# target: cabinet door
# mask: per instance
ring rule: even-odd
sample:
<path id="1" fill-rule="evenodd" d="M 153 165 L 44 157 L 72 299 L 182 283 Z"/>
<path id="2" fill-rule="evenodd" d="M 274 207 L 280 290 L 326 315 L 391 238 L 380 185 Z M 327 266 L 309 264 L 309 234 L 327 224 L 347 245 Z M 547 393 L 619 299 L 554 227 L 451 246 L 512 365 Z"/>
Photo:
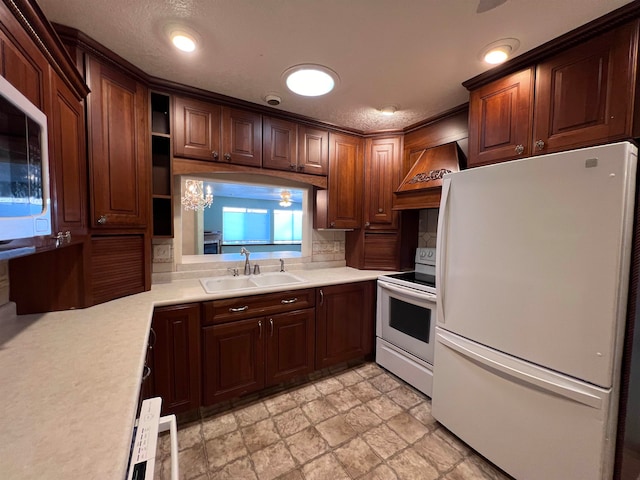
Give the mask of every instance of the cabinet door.
<path id="1" fill-rule="evenodd" d="M 396 232 L 364 232 L 364 258 L 363 265 L 364 269 L 394 270 L 398 270 L 399 262 L 400 233 Z"/>
<path id="2" fill-rule="evenodd" d="M 298 170 L 304 173 L 319 175 L 327 175 L 328 171 L 329 143 L 329 138 L 328 131 L 302 125 L 298 125 Z"/>
<path id="3" fill-rule="evenodd" d="M 153 315 L 150 345 L 153 358 L 152 365 L 152 377 L 151 388 L 154 395 L 162 398 L 162 414 L 180 413 L 198 408 L 200 404 L 200 321 L 199 316 L 200 304 L 191 304 L 156 308 Z"/>
<path id="4" fill-rule="evenodd" d="M 44 57 L 35 47 L 32 42 L 23 31 L 14 32 L 24 42 L 21 49 L 0 30 L 0 74 L 8 81 L 37 107 L 46 112 L 48 105 L 45 105 L 45 94 L 48 90 L 48 73 L 49 69 L 47 61 Z"/>
<path id="5" fill-rule="evenodd" d="M 352 359 L 363 357 L 371 354 L 373 347 L 373 336 L 375 295 L 374 290 L 375 282 L 360 282 L 348 284 L 328 286 L 317 289 L 316 310 L 316 369 L 322 368 Z"/>
<path id="6" fill-rule="evenodd" d="M 262 164 L 263 168 L 269 168 L 281 170 L 294 171 L 298 170 L 297 161 L 297 126 L 295 123 L 269 117 L 263 117 L 263 157 Z"/>
<path id="7" fill-rule="evenodd" d="M 90 291 L 89 296 L 91 305 L 102 303 L 122 297 L 142 292 L 149 289 L 145 259 L 147 256 L 145 235 L 135 235 L 92 236 L 90 250 Z"/>
<path id="8" fill-rule="evenodd" d="M 469 122 L 469 156 L 468 163 L 470 167 L 529 156 L 532 152 L 531 143 L 533 112 L 533 69 L 527 69 L 502 78 L 470 92 Z"/>
<path id="9" fill-rule="evenodd" d="M 174 104 L 174 156 L 181 157 L 215 161 L 219 160 L 221 127 L 221 107 L 217 105 L 176 96 Z"/>
<path id="10" fill-rule="evenodd" d="M 314 368 L 315 309 L 306 309 L 272 316 L 267 318 L 266 326 L 267 330 L 266 355 L 266 386 L 277 384 L 289 379 L 312 372 Z"/>
<path id="11" fill-rule="evenodd" d="M 631 137 L 633 102 L 628 100 L 633 98 L 635 83 L 634 60 L 637 48 L 638 22 L 631 23 L 572 48 L 537 66 L 536 83 L 535 121 L 533 137 L 535 144 L 533 153 L 542 154 L 617 140 Z"/>
<path id="12" fill-rule="evenodd" d="M 264 342 L 265 322 L 264 318 L 239 321 L 202 328 L 203 342 L 202 363 L 203 373 L 203 405 L 209 405 L 219 401 L 239 396 L 262 389 L 265 385 L 264 368 Z"/>
<path id="13" fill-rule="evenodd" d="M 91 219 L 92 228 L 129 227 L 146 227 L 150 198 L 149 185 L 150 173 L 148 157 L 148 115 L 146 87 L 120 72 L 88 57 L 88 81 L 91 91 L 88 97 L 88 129 L 90 169 Z"/>
<path id="14" fill-rule="evenodd" d="M 222 160 L 229 163 L 260 167 L 262 164 L 262 120 L 261 115 L 247 111 L 224 107 L 222 114 L 222 142 L 224 155 Z"/>
<path id="15" fill-rule="evenodd" d="M 50 159 L 52 174 L 52 203 L 54 222 L 54 231 L 70 231 L 74 234 L 86 234 L 87 205 L 86 194 L 86 163 L 84 107 L 82 102 L 73 94 L 59 77 L 53 74 L 53 105 L 51 122 L 53 126 L 50 141 L 52 148 L 50 152 Z"/>
<path id="16" fill-rule="evenodd" d="M 345 229 L 360 228 L 362 218 L 364 169 L 363 162 L 363 143 L 361 139 L 353 136 L 330 133 L 329 164 L 328 186 L 327 190 L 317 190 L 316 195 L 316 211 L 314 228 L 332 228 Z"/>
<path id="17" fill-rule="evenodd" d="M 367 141 L 367 153 L 365 159 L 365 194 L 364 227 L 373 229 L 378 228 L 395 229 L 398 225 L 397 212 L 392 210 L 393 192 L 398 188 L 400 181 L 401 141 L 399 137 L 384 139 L 373 139 Z"/>

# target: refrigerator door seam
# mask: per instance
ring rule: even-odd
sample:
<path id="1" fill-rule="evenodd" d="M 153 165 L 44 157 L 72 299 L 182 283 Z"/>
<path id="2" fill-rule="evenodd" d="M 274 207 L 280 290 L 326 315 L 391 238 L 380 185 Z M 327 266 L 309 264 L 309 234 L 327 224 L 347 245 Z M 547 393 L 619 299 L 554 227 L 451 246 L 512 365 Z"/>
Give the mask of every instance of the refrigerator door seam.
<path id="1" fill-rule="evenodd" d="M 581 391 L 569 385 L 563 385 L 557 382 L 550 380 L 541 378 L 511 366 L 501 363 L 467 347 L 463 339 L 458 340 L 448 333 L 441 330 L 437 333 L 437 339 L 442 344 L 481 366 L 486 369 L 491 370 L 545 391 L 553 393 L 576 402 L 596 409 L 601 410 L 603 406 L 603 399 L 586 391 Z M 477 346 L 475 350 L 480 350 Z"/>

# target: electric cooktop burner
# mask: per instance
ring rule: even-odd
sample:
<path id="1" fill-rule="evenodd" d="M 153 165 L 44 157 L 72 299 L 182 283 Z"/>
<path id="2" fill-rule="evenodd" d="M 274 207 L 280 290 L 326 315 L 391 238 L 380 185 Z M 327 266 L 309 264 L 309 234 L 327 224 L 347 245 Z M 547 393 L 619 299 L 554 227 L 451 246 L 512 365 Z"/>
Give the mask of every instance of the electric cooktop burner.
<path id="1" fill-rule="evenodd" d="M 417 284 L 435 288 L 436 286 L 435 275 L 426 274 L 413 271 L 409 272 L 405 272 L 396 274 L 385 275 L 385 277 L 388 277 Z"/>

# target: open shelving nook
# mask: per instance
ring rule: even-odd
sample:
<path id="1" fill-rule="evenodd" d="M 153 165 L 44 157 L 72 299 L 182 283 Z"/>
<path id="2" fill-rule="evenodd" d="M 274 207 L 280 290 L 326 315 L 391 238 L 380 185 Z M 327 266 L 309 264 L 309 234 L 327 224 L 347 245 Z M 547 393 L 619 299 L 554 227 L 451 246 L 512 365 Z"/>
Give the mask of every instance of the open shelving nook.
<path id="1" fill-rule="evenodd" d="M 172 184 L 171 128 L 170 115 L 171 99 L 170 95 L 157 92 L 151 92 L 151 144 L 152 166 L 152 185 L 153 237 L 173 237 Z"/>

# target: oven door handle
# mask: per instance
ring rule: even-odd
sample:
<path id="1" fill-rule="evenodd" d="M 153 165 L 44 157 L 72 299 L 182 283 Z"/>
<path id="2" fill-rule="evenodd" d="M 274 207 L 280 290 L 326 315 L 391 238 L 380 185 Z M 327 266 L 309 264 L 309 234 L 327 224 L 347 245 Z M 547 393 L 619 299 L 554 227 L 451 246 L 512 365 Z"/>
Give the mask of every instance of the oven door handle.
<path id="1" fill-rule="evenodd" d="M 414 289 L 409 288 L 390 284 L 383 281 L 380 284 L 381 288 L 400 294 L 406 295 L 408 294 L 414 297 L 421 299 L 426 299 L 436 303 L 436 296 L 428 292 L 418 291 Z"/>
<path id="2" fill-rule="evenodd" d="M 445 177 L 442 184 L 440 211 L 437 229 L 437 247 L 436 276 L 436 284 L 438 300 L 437 305 L 437 322 L 445 324 L 445 290 L 444 279 L 446 272 L 446 253 L 448 222 L 448 204 L 451 180 Z"/>

